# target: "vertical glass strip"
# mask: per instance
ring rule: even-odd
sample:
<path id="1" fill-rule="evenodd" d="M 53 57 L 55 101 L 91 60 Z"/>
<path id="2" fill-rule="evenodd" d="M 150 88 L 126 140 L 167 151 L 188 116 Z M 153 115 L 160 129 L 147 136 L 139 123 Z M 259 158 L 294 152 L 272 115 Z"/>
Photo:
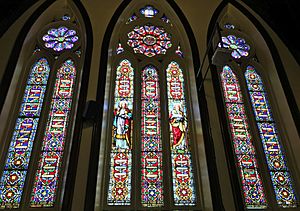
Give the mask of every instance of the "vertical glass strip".
<path id="1" fill-rule="evenodd" d="M 40 58 L 32 67 L 29 74 L 18 116 L 15 126 L 12 139 L 8 150 L 8 154 L 5 162 L 4 171 L 1 177 L 0 184 L 0 208 L 4 209 L 7 208 L 19 208 L 29 163 L 37 129 L 45 93 L 50 71 L 50 67 L 46 58 Z"/>
<path id="2" fill-rule="evenodd" d="M 142 205 L 146 207 L 158 207 L 163 206 L 163 185 L 162 154 L 161 131 L 160 99 L 159 88 L 159 82 L 157 70 L 153 66 L 149 65 L 150 66 L 145 67 L 142 74 L 142 81 L 141 108 L 142 112 L 141 123 L 142 127 L 141 136 L 142 141 L 141 148 L 142 175 L 141 182 L 141 193 Z"/>
<path id="3" fill-rule="evenodd" d="M 253 145 L 253 140 L 251 136 L 247 117 L 245 113 L 245 110 L 239 83 L 237 78 L 229 66 L 223 66 L 223 70 L 220 75 L 221 79 L 225 103 L 231 132 L 233 149 L 235 154 L 238 168 L 240 173 L 240 177 L 241 183 L 243 189 L 244 203 L 248 209 L 261 209 L 267 207 L 267 202 L 265 197 L 264 190 L 258 168 L 257 164 L 256 157 L 255 149 Z"/>
<path id="4" fill-rule="evenodd" d="M 174 202 L 175 206 L 192 206 L 196 204 L 196 197 L 192 161 L 191 156 L 190 141 L 188 135 L 188 130 L 189 124 L 187 116 L 187 112 L 185 96 L 184 91 L 184 81 L 182 69 L 178 66 L 180 65 L 173 60 L 168 66 L 166 71 L 167 79 L 168 110 L 169 116 L 170 137 L 172 172 L 173 192 Z"/>
<path id="5" fill-rule="evenodd" d="M 256 122 L 264 149 L 265 156 L 267 163 L 278 205 L 285 208 L 296 207 L 297 203 L 295 192 L 293 187 L 291 178 L 289 170 L 287 166 L 286 160 L 283 147 L 280 142 L 279 134 L 278 134 L 276 125 L 272 115 L 271 107 L 270 107 L 261 77 L 258 74 L 253 66 L 248 66 L 245 73 L 245 76 L 252 105 L 256 120 Z"/>
<path id="6" fill-rule="evenodd" d="M 72 97 L 74 93 L 74 88 L 76 81 L 76 69 L 74 63 L 71 59 L 67 59 L 60 67 L 57 72 L 49 114 L 45 133 L 42 144 L 42 150 L 39 161 L 31 197 L 30 206 L 33 207 L 52 207 L 54 206 L 57 193 L 58 183 L 66 138 L 68 134 L 68 130 L 72 101 Z"/>
<path id="7" fill-rule="evenodd" d="M 130 205 L 131 201 L 131 188 L 132 150 L 133 112 L 133 99 L 134 89 L 133 85 L 134 75 L 134 70 L 128 60 L 123 59 L 117 69 L 116 74 L 115 86 L 113 119 L 112 132 L 112 142 L 110 158 L 111 159 L 110 166 L 110 175 L 107 201 L 108 205 Z"/>

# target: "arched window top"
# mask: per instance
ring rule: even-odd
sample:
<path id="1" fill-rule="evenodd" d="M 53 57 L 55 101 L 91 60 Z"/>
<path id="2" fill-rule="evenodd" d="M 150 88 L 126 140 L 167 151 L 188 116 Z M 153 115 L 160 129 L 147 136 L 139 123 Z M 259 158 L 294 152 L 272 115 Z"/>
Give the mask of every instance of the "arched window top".
<path id="1" fill-rule="evenodd" d="M 68 160 L 75 122 L 75 115 L 71 116 L 71 113 L 76 114 L 80 87 L 79 82 L 82 75 L 82 66 L 84 57 L 81 53 L 86 46 L 83 34 L 84 27 L 76 14 L 77 8 L 71 3 L 68 7 L 60 1 L 54 3 L 39 17 L 31 28 L 26 38 L 29 42 L 25 41 L 16 67 L 15 74 L 20 76 L 16 87 L 11 86 L 9 91 L 17 93 L 15 102 L 11 103 L 11 116 L 7 126 L 8 130 L 0 137 L 7 137 L 0 143 L 9 143 L 2 146 L 8 147 L 1 156 L 4 162 L 0 170 L 0 208 L 4 209 L 9 208 L 30 209 L 35 207 L 56 209 L 60 207 L 64 190 Z M 14 107 L 18 108 L 18 112 L 13 111 Z M 28 78 L 25 82 L 23 78 Z"/>
<path id="2" fill-rule="evenodd" d="M 111 146 L 108 157 L 110 167 L 106 181 L 108 192 L 104 190 L 105 195 L 103 200 L 104 208 L 109 209 L 113 206 L 124 206 L 130 209 L 147 209 L 154 207 L 169 209 L 184 208 L 197 209 L 201 207 L 201 203 L 198 199 L 200 192 L 196 184 L 196 172 L 194 145 L 196 141 L 193 132 L 192 119 L 188 91 L 189 87 L 186 83 L 186 70 L 188 66 L 183 55 L 188 41 L 179 39 L 178 27 L 174 27 L 175 20 L 171 19 L 170 12 L 160 5 L 154 2 L 150 5 L 145 1 L 132 1 L 132 7 L 124 12 L 125 16 L 115 29 L 117 32 L 111 42 L 114 52 L 111 58 L 112 75 L 114 82 L 114 93 L 111 94 L 112 98 L 111 119 L 107 117 L 112 133 L 107 133 L 104 139 Z M 119 177 L 120 159 L 124 162 L 123 179 Z M 119 72 L 124 66 L 131 71 L 124 76 Z M 121 96 L 120 92 L 125 93 L 129 96 Z M 120 102 L 125 101 L 127 106 Z M 171 195 L 167 193 L 171 190 Z"/>
<path id="3" fill-rule="evenodd" d="M 227 13 L 218 21 L 220 28 L 221 37 L 216 47 L 222 48 L 223 56 L 223 64 L 218 64 L 216 73 L 218 73 L 223 94 L 224 108 L 227 118 L 226 124 L 222 121 L 223 126 L 230 130 L 230 138 L 226 135 L 227 139 L 231 139 L 231 154 L 235 155 L 235 162 L 231 166 L 239 166 L 236 170 L 237 178 L 239 181 L 240 192 L 242 193 L 244 206 L 249 209 L 256 208 L 260 209 L 281 210 L 288 208 L 296 208 L 298 205 L 298 200 L 296 196 L 297 182 L 295 184 L 292 177 L 298 174 L 296 170 L 290 168 L 294 164 L 288 162 L 289 158 L 293 156 L 289 144 L 291 140 L 285 139 L 290 130 L 283 130 L 284 125 L 276 120 L 280 118 L 278 114 L 278 105 L 271 102 L 276 94 L 277 89 L 281 89 L 281 84 L 273 78 L 277 77 L 275 66 L 271 65 L 273 58 L 267 58 L 268 47 L 255 27 L 244 15 L 231 7 L 232 11 Z M 253 174 L 248 174 L 250 165 Z M 274 93 L 269 89 L 275 87 Z M 239 15 L 242 20 L 237 22 Z M 272 83 L 277 82 L 278 87 Z M 250 37 L 251 33 L 255 36 Z"/>

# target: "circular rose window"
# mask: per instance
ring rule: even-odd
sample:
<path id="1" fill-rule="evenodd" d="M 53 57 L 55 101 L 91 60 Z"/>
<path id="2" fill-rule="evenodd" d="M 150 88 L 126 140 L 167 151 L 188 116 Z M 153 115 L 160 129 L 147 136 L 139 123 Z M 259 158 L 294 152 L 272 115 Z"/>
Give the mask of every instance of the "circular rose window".
<path id="1" fill-rule="evenodd" d="M 172 45 L 171 40 L 171 36 L 167 33 L 166 33 L 164 29 L 160 27 L 148 25 L 144 25 L 146 26 L 136 26 L 132 31 L 128 33 L 128 39 L 129 37 L 127 44 L 131 47 L 132 47 L 135 53 L 138 53 L 143 54 L 149 57 L 152 57 L 156 55 L 162 54 L 166 54 L 167 49 L 169 49 Z"/>

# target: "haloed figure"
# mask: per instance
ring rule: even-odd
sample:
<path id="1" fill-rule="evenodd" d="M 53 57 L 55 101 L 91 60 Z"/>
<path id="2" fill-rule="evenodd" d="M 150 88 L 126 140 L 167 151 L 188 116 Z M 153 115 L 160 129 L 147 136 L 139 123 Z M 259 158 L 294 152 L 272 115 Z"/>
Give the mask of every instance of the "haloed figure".
<path id="1" fill-rule="evenodd" d="M 186 132 L 186 118 L 180 104 L 175 104 L 169 118 L 171 130 L 173 135 L 173 142 L 172 144 L 173 148 L 181 149 L 185 149 L 187 146 L 185 134 Z"/>
<path id="2" fill-rule="evenodd" d="M 114 114 L 113 130 L 115 143 L 116 144 L 116 148 L 123 149 L 128 149 L 130 148 L 131 138 L 131 128 L 132 114 L 129 108 L 128 107 L 128 102 L 124 100 L 119 102 L 118 108 L 115 109 Z"/>

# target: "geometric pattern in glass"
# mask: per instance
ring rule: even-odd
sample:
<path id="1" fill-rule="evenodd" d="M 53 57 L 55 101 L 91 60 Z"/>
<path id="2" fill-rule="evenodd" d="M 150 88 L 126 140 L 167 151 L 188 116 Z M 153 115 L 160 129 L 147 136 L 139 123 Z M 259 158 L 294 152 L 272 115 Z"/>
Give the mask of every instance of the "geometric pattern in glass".
<path id="1" fill-rule="evenodd" d="M 224 48 L 231 50 L 231 56 L 236 59 L 238 59 L 242 57 L 245 57 L 249 55 L 250 46 L 248 45 L 244 39 L 236 37 L 237 36 L 231 35 L 226 36 L 228 37 L 222 37 L 222 45 L 220 42 L 218 45 L 219 48 L 223 47 Z"/>
<path id="2" fill-rule="evenodd" d="M 138 26 L 134 27 L 133 31 L 129 32 L 128 35 L 128 39 L 129 37 L 127 44 L 134 49 L 134 53 L 138 53 L 146 55 L 148 57 L 152 57 L 156 55 L 162 54 L 166 54 L 167 49 L 169 49 L 172 45 L 171 40 L 171 36 L 167 33 L 165 31 L 162 27 L 159 27 L 151 25 L 146 25 L 142 26 Z"/>
<path id="3" fill-rule="evenodd" d="M 40 58 L 32 67 L 30 71 L 21 104 L 18 118 L 17 118 L 13 134 L 8 151 L 8 154 L 5 163 L 4 170 L 0 182 L 0 208 L 4 209 L 7 208 L 19 208 L 27 172 L 37 129 L 39 122 L 40 115 L 42 107 L 50 70 L 50 67 L 46 58 Z"/>
<path id="4" fill-rule="evenodd" d="M 196 204 L 196 197 L 192 162 L 191 155 L 190 141 L 188 135 L 188 122 L 186 103 L 185 96 L 183 72 L 178 63 L 171 61 L 166 70 L 167 82 L 167 86 L 168 106 L 170 138 L 171 154 L 172 174 L 173 194 L 174 206 L 192 206 Z"/>
<path id="5" fill-rule="evenodd" d="M 162 154 L 161 131 L 160 99 L 159 88 L 159 83 L 158 74 L 156 68 L 151 65 L 147 65 L 144 69 L 142 73 L 142 82 L 141 105 L 141 109 L 142 113 L 141 122 L 142 127 L 141 132 L 141 161 L 142 165 L 141 174 L 141 195 L 142 205 L 146 207 L 158 207 L 163 206 L 163 185 Z"/>
<path id="6" fill-rule="evenodd" d="M 30 207 L 54 207 L 57 193 L 58 183 L 65 145 L 67 135 L 70 121 L 70 115 L 72 104 L 72 97 L 74 93 L 74 89 L 76 80 L 76 70 L 74 62 L 70 59 L 67 59 L 57 71 L 55 83 L 51 101 L 47 124 L 42 144 L 41 154 L 40 157 L 31 196 Z"/>
<path id="7" fill-rule="evenodd" d="M 120 63 L 116 71 L 115 85 L 113 118 L 112 129 L 112 141 L 110 157 L 110 175 L 107 200 L 108 205 L 130 205 L 131 195 L 131 190 L 132 148 L 133 114 L 133 99 L 134 89 L 133 85 L 134 75 L 134 71 L 129 60 L 124 59 Z"/>
<path id="8" fill-rule="evenodd" d="M 253 138 L 252 138 L 247 117 L 245 112 L 245 108 L 239 83 L 237 78 L 229 66 L 225 65 L 220 75 L 228 119 L 230 127 L 232 142 L 238 169 L 239 171 L 245 206 L 249 209 L 260 209 L 267 208 L 267 203 L 257 163 L 255 149 L 253 145 Z"/>
<path id="9" fill-rule="evenodd" d="M 54 50 L 55 51 L 59 52 L 65 49 L 69 49 L 73 48 L 75 42 L 77 42 L 79 38 L 75 35 L 77 34 L 75 30 L 68 29 L 67 27 L 63 26 L 62 26 L 58 28 L 52 28 L 47 31 L 47 35 L 46 33 L 42 38 L 42 40 L 46 43 L 43 45 L 47 48 L 50 48 Z"/>
<path id="10" fill-rule="evenodd" d="M 285 156 L 283 147 L 280 142 L 280 139 L 275 122 L 272 116 L 271 108 L 267 99 L 267 95 L 264 89 L 263 81 L 253 66 L 247 66 L 245 76 L 252 105 L 253 110 L 256 118 L 256 122 L 260 135 L 264 150 L 265 156 L 273 186 L 276 197 L 277 203 L 280 207 L 288 208 L 292 207 L 296 207 L 297 201 L 290 174 L 287 164 Z"/>

